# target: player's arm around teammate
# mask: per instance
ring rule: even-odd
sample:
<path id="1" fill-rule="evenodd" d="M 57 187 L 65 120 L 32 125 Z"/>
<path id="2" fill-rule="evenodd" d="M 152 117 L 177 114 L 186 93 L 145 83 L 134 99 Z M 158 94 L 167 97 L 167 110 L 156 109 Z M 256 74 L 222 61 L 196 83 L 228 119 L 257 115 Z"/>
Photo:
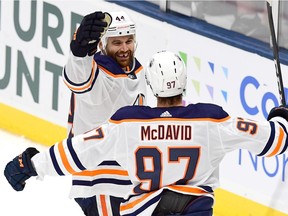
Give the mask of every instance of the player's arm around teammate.
<path id="1" fill-rule="evenodd" d="M 115 160 L 128 172 L 133 186 L 125 196 L 125 201 L 121 205 L 120 209 L 121 215 L 174 215 L 199 216 L 212 216 L 214 200 L 213 190 L 218 184 L 218 176 L 214 174 L 225 154 L 239 148 L 244 148 L 259 156 L 274 156 L 287 152 L 288 146 L 288 111 L 287 107 L 280 106 L 272 109 L 268 117 L 268 121 L 254 121 L 243 118 L 232 118 L 218 105 L 201 103 L 182 106 L 182 94 L 185 90 L 187 76 L 185 66 L 180 57 L 173 53 L 163 51 L 154 55 L 147 65 L 147 81 L 157 99 L 157 107 L 139 106 L 127 106 L 120 109 L 110 118 L 109 123 L 100 126 L 88 132 L 59 142 L 54 145 L 48 150 L 40 153 L 35 148 L 29 148 L 6 165 L 4 173 L 9 183 L 15 190 L 20 191 L 24 189 L 26 180 L 33 176 L 42 178 L 46 175 L 70 175 L 83 170 L 96 168 L 102 160 Z M 109 193 L 115 196 L 120 191 L 116 190 Z"/>

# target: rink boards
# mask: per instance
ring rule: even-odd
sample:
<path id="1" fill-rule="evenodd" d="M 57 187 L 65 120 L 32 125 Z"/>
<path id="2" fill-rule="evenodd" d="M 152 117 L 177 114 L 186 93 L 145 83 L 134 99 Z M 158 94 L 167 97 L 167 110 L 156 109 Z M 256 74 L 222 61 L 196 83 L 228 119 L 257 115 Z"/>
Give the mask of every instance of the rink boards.
<path id="1" fill-rule="evenodd" d="M 91 7 L 100 10 L 126 10 L 137 24 L 137 38 L 138 42 L 137 55 L 141 63 L 145 64 L 151 54 L 159 50 L 168 49 L 179 53 L 185 61 L 188 69 L 188 83 L 185 103 L 205 102 L 219 104 L 231 115 L 237 115 L 263 121 L 272 107 L 279 105 L 277 85 L 274 65 L 272 60 L 260 54 L 229 45 L 210 37 L 201 35 L 176 26 L 166 21 L 161 21 L 152 16 L 147 16 L 127 8 L 114 4 L 101 1 L 97 1 L 97 5 L 91 1 L 81 5 L 81 9 L 75 4 L 71 4 L 67 7 L 67 1 L 29 1 L 19 2 L 1 1 L 1 8 L 0 31 L 1 37 L 0 68 L 0 115 L 1 119 L 0 126 L 14 133 L 20 134 L 45 145 L 50 145 L 66 136 L 66 121 L 68 113 L 69 91 L 62 81 L 61 72 L 69 52 L 69 41 L 74 30 L 82 15 L 92 12 Z M 288 186 L 286 173 L 288 160 L 285 154 L 276 158 L 268 159 L 256 158 L 247 151 L 240 150 L 231 153 L 226 157 L 221 165 L 221 189 L 216 190 L 216 204 L 215 213 L 221 215 L 258 215 L 288 215 L 281 212 L 288 212 L 287 201 Z M 148 98 L 148 104 L 155 105 L 155 100 L 150 92 Z M 283 65 L 282 70 L 287 72 L 287 66 Z M 288 80 L 286 73 L 282 79 Z"/>

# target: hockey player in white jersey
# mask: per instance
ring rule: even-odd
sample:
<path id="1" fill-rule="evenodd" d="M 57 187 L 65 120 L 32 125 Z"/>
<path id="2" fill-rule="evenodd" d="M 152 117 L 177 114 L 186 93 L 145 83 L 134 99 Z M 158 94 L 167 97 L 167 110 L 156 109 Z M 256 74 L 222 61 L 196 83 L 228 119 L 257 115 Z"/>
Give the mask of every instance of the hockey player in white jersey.
<path id="1" fill-rule="evenodd" d="M 48 150 L 40 153 L 34 148 L 29 148 L 6 165 L 4 173 L 8 181 L 15 190 L 19 191 L 24 189 L 26 180 L 33 176 L 37 176 L 41 179 L 46 175 L 56 176 L 73 174 L 82 170 L 93 169 L 103 160 L 116 160 L 127 171 L 133 186 L 125 196 L 125 202 L 121 203 L 120 211 L 121 215 L 141 215 L 145 216 L 156 215 L 212 216 L 214 200 L 213 191 L 219 181 L 218 176 L 214 174 L 225 154 L 239 148 L 246 149 L 259 156 L 274 156 L 286 152 L 288 145 L 287 131 L 288 127 L 288 111 L 286 107 L 276 107 L 271 110 L 268 117 L 268 121 L 254 121 L 240 117 L 232 118 L 219 105 L 201 103 L 191 104 L 185 107 L 182 104 L 182 94 L 185 90 L 187 77 L 185 65 L 179 56 L 171 52 L 165 51 L 154 54 L 148 64 L 146 78 L 148 83 L 157 99 L 157 108 L 146 106 L 128 106 L 121 108 L 110 118 L 109 122 L 81 135 L 66 139 L 54 145 Z M 110 195 L 119 196 L 121 192 L 116 190 Z"/>
<path id="2" fill-rule="evenodd" d="M 69 125 L 69 137 L 83 133 L 108 121 L 112 114 L 121 107 L 128 105 L 139 105 L 143 104 L 146 91 L 144 72 L 142 66 L 135 57 L 136 41 L 136 25 L 124 11 L 108 13 L 96 12 L 84 17 L 70 44 L 71 52 L 63 71 L 64 82 L 72 92 L 68 121 Z M 88 171 L 77 173 L 73 176 L 72 185 L 70 196 L 76 200 L 81 207 L 85 215 L 91 216 L 104 215 L 119 215 L 120 199 L 111 197 L 111 204 L 109 197 L 103 195 L 99 196 L 95 196 L 99 189 L 116 190 L 121 190 L 121 185 L 124 191 L 126 191 L 127 185 L 131 185 L 126 171 L 122 170 L 118 163 L 114 161 L 103 161 L 98 168 L 92 171 Z"/>

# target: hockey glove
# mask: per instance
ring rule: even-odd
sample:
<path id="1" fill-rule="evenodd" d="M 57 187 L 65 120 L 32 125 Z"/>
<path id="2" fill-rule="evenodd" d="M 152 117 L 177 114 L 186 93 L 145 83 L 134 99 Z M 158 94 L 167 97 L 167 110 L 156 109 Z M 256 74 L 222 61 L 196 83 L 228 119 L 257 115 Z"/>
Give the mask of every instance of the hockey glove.
<path id="1" fill-rule="evenodd" d="M 288 107 L 287 105 L 285 106 L 282 105 L 278 107 L 274 107 L 270 112 L 267 118 L 267 120 L 269 120 L 274 117 L 281 117 L 287 120 L 285 121 L 288 121 Z"/>
<path id="2" fill-rule="evenodd" d="M 27 148 L 23 153 L 16 157 L 6 165 L 4 172 L 4 174 L 9 183 L 13 188 L 13 189 L 17 191 L 21 191 L 24 189 L 25 185 L 25 181 L 31 177 L 32 176 L 37 176 L 37 174 L 32 164 L 31 159 L 35 154 L 39 153 L 39 151 L 35 148 Z"/>
<path id="3" fill-rule="evenodd" d="M 110 24 L 111 24 L 112 18 L 110 14 L 105 12 L 106 13 L 103 13 L 99 11 L 92 13 L 85 16 L 76 32 L 75 32 L 72 40 L 70 44 L 70 48 L 73 54 L 78 57 L 84 57 L 88 54 L 90 56 L 94 54 L 97 50 L 98 43 Z"/>

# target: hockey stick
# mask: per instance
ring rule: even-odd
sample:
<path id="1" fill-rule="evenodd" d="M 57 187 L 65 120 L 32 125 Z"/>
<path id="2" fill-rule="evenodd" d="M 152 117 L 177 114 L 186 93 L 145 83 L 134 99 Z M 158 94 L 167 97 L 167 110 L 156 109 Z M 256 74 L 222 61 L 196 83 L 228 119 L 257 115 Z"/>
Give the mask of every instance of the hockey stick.
<path id="1" fill-rule="evenodd" d="M 286 101 L 285 96 L 283 84 L 281 69 L 279 57 L 279 48 L 277 43 L 274 25 L 273 18 L 272 9 L 271 0 L 267 0 L 266 2 L 268 18 L 269 24 L 270 32 L 272 43 L 272 47 L 273 51 L 274 61 L 276 72 L 278 87 L 279 94 L 281 103 L 281 105 L 286 105 Z"/>

